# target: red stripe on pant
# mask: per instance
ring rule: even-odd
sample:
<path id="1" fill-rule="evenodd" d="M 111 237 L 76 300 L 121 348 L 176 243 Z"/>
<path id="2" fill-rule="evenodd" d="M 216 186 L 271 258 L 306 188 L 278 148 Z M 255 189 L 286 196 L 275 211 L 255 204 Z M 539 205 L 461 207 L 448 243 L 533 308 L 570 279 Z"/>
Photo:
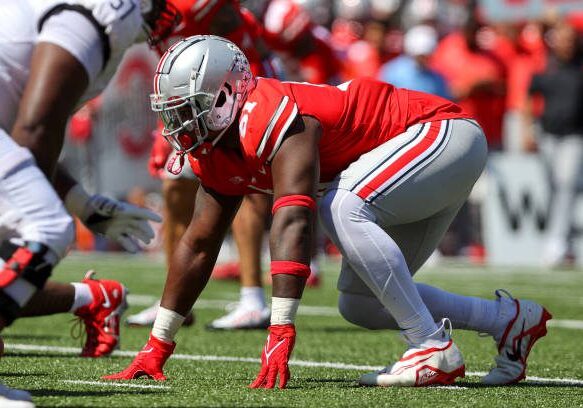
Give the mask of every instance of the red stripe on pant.
<path id="1" fill-rule="evenodd" d="M 364 200 L 372 194 L 374 193 L 391 178 L 410 163 L 429 149 L 436 139 L 442 127 L 442 121 L 437 121 L 435 122 L 431 122 L 429 130 L 422 140 L 407 151 L 395 161 L 388 166 L 380 173 L 366 184 L 356 191 L 356 194 Z"/>

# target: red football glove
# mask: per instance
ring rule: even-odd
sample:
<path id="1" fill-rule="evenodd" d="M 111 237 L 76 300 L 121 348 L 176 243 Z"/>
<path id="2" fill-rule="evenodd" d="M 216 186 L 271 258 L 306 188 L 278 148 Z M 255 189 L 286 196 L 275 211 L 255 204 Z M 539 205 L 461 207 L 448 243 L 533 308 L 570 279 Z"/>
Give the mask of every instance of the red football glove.
<path id="1" fill-rule="evenodd" d="M 152 177 L 159 178 L 163 176 L 167 160 L 173 149 L 167 141 L 163 138 L 158 130 L 153 132 L 153 138 L 154 140 L 150 154 L 150 157 L 148 163 L 148 169 Z"/>
<path id="2" fill-rule="evenodd" d="M 286 325 L 273 325 L 269 327 L 270 333 L 268 337 L 261 356 L 261 368 L 256 380 L 248 387 L 253 388 L 274 388 L 278 372 L 279 374 L 279 387 L 284 389 L 290 377 L 290 373 L 288 364 L 295 342 L 296 333 L 294 324 L 288 324 Z"/>
<path id="3" fill-rule="evenodd" d="M 126 380 L 135 379 L 146 376 L 157 381 L 165 381 L 166 379 L 163 373 L 163 366 L 174 350 L 176 343 L 167 343 L 151 335 L 148 342 L 137 355 L 129 366 L 124 370 L 118 373 L 101 377 L 107 380 Z"/>

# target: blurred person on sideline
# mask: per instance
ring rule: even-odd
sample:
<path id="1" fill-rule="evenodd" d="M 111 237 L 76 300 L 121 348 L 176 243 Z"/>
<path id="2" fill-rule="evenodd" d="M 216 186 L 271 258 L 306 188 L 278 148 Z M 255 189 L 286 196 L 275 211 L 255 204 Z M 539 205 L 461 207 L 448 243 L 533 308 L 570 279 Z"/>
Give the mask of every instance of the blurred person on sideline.
<path id="1" fill-rule="evenodd" d="M 350 1 L 346 0 L 335 0 L 336 18 L 332 26 L 332 41 L 340 52 L 342 65 L 341 71 L 342 75 L 341 81 L 345 81 L 360 77 L 376 77 L 382 62 L 382 52 L 385 30 L 385 26 L 371 18 L 372 10 L 368 1 L 364 0 Z"/>
<path id="2" fill-rule="evenodd" d="M 280 53 L 285 64 L 286 74 L 290 79 L 315 83 L 321 83 L 336 84 L 340 81 L 339 77 L 341 65 L 335 52 L 330 43 L 330 33 L 323 27 L 313 23 L 311 14 L 293 0 L 275 0 L 270 2 L 263 17 L 265 40 L 271 49 Z"/>
<path id="3" fill-rule="evenodd" d="M 438 39 L 437 32 L 433 27 L 426 25 L 420 25 L 412 28 L 406 32 L 404 40 L 404 54 L 383 65 L 379 73 L 378 79 L 390 83 L 394 86 L 429 93 L 440 96 L 447 99 L 451 99 L 451 95 L 449 91 L 444 77 L 429 66 L 430 59 L 437 45 Z"/>
<path id="4" fill-rule="evenodd" d="M 565 21 L 560 21 L 550 30 L 548 38 L 550 52 L 544 71 L 533 76 L 529 90 L 530 97 L 526 105 L 524 116 L 525 123 L 524 146 L 525 151 L 535 151 L 539 149 L 549 168 L 554 191 L 550 217 L 550 228 L 548 232 L 546 248 L 543 255 L 544 264 L 551 267 L 556 267 L 565 263 L 572 250 L 572 231 L 575 199 L 579 180 L 582 174 L 583 144 L 583 62 L 579 40 L 575 29 Z M 540 122 L 542 132 L 539 141 L 534 138 L 534 121 L 532 111 L 532 99 L 533 95 L 542 95 L 545 103 Z"/>
<path id="5" fill-rule="evenodd" d="M 502 149 L 502 126 L 506 105 L 506 72 L 503 64 L 488 47 L 488 33 L 486 28 L 474 11 L 469 17 L 462 30 L 453 32 L 445 37 L 439 44 L 433 56 L 431 65 L 434 69 L 445 77 L 455 101 L 474 117 L 482 127 L 487 138 L 490 151 Z"/>

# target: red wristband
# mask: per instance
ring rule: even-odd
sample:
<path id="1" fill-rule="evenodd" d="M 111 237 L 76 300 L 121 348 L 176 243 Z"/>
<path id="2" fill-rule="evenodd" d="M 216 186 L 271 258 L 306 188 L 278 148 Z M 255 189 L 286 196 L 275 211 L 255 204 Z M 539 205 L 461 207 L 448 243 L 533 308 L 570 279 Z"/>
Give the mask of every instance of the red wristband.
<path id="1" fill-rule="evenodd" d="M 293 275 L 306 278 L 310 276 L 311 270 L 309 266 L 298 262 L 290 261 L 271 261 L 271 275 L 284 274 Z"/>
<path id="2" fill-rule="evenodd" d="M 316 210 L 316 204 L 315 200 L 311 197 L 306 195 L 288 195 L 277 198 L 274 203 L 272 209 L 272 214 L 275 214 L 276 211 L 282 207 L 289 206 L 300 206 L 308 208 L 313 212 Z"/>

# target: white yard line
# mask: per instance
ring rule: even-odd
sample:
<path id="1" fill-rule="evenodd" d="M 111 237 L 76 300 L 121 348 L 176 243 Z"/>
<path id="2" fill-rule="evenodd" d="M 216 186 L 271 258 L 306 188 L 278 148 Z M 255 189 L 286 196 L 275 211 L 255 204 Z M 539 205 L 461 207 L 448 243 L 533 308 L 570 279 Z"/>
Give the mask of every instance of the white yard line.
<path id="1" fill-rule="evenodd" d="M 337 308 L 325 306 L 308 306 L 300 305 L 298 312 L 301 315 L 306 315 L 327 317 L 334 316 L 340 316 Z M 226 306 L 233 303 L 233 300 L 219 299 L 199 299 L 195 305 L 195 309 L 225 309 Z M 546 324 L 550 327 L 578 330 L 583 330 L 583 320 L 570 320 L 552 319 Z M 158 299 L 156 297 L 148 295 L 136 295 L 130 294 L 128 298 L 129 305 L 150 306 Z"/>
<path id="2" fill-rule="evenodd" d="M 145 389 L 171 389 L 171 386 L 155 385 L 139 384 L 123 383 L 110 381 L 108 382 L 94 381 L 72 380 L 62 380 L 62 382 L 72 384 L 88 385 L 92 385 L 108 387 L 123 387 Z"/>
<path id="3" fill-rule="evenodd" d="M 298 360 L 291 360 L 289 365 L 312 368 L 326 368 L 343 370 L 374 371 L 382 369 L 382 366 L 349 364 L 337 362 L 325 362 Z M 252 363 L 256 364 L 260 363 L 260 359 L 256 358 L 227 356 L 205 355 L 179 354 L 174 354 L 171 358 L 180 360 L 199 361 L 213 361 L 245 363 Z M 48 346 L 29 344 L 14 344 L 6 343 L 4 347 L 8 350 L 48 352 L 67 354 L 80 354 L 80 348 L 68 347 Z M 578 386 L 583 386 L 583 380 L 567 378 L 556 378 L 534 377 L 528 376 L 527 381 L 536 383 L 569 385 Z M 112 354 L 115 356 L 132 357 L 136 355 L 138 351 L 116 351 Z M 466 372 L 466 376 L 473 377 L 486 375 L 486 372 Z M 103 382 L 96 382 L 99 384 L 108 384 Z"/>
<path id="4" fill-rule="evenodd" d="M 547 324 L 549 327 L 553 327 L 562 328 L 568 329 L 583 330 L 583 321 L 581 320 L 567 320 L 553 319 L 549 321 L 548 320 Z"/>

